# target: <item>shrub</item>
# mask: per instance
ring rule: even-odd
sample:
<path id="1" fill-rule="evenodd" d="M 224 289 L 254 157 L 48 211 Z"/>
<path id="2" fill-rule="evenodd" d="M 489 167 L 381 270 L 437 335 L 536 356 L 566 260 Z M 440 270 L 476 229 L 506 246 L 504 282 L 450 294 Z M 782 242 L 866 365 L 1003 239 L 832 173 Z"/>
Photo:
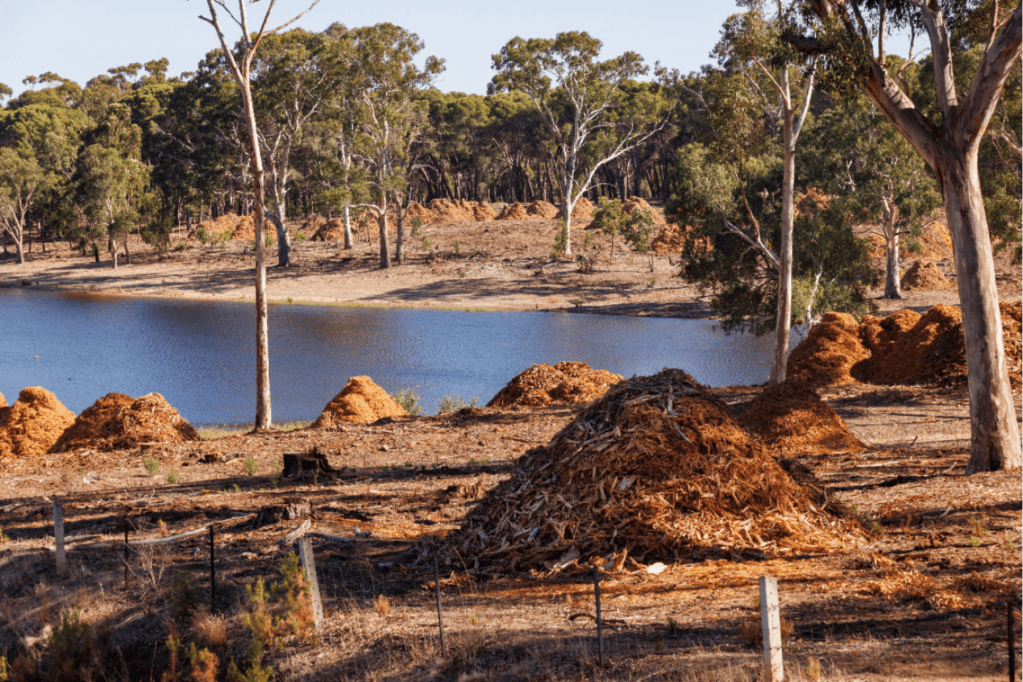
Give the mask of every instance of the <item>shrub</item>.
<path id="1" fill-rule="evenodd" d="M 420 403 L 421 399 L 417 392 L 414 388 L 403 388 L 398 391 L 392 396 L 395 401 L 407 414 L 415 416 L 422 414 L 422 409 Z"/>
<path id="2" fill-rule="evenodd" d="M 246 458 L 243 463 L 244 469 L 247 475 L 251 477 L 255 475 L 259 468 L 259 462 L 251 458 Z"/>
<path id="3" fill-rule="evenodd" d="M 293 241 L 298 242 L 304 241 L 308 239 L 308 235 L 303 232 L 296 232 L 293 237 Z"/>
<path id="4" fill-rule="evenodd" d="M 179 482 L 180 478 L 179 474 L 175 470 L 171 470 L 167 476 L 167 482 L 170 484 L 176 484 Z"/>
<path id="5" fill-rule="evenodd" d="M 211 233 L 203 227 L 198 227 L 195 231 L 195 235 L 199 242 L 205 246 L 211 241 L 212 237 Z"/>
<path id="6" fill-rule="evenodd" d="M 479 407 L 479 397 L 472 397 L 468 402 L 463 399 L 457 394 L 450 394 L 442 397 L 438 403 L 437 414 L 442 414 L 456 411 L 467 408 L 474 408 Z"/>
<path id="7" fill-rule="evenodd" d="M 147 472 L 151 475 L 155 476 L 159 472 L 160 466 L 159 462 L 151 458 L 145 457 L 143 460 L 144 467 Z"/>

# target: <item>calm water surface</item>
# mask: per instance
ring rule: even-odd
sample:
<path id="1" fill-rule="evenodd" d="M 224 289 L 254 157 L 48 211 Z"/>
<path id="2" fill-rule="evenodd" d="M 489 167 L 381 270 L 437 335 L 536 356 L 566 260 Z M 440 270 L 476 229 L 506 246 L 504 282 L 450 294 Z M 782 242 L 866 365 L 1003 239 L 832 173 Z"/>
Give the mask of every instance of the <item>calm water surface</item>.
<path id="1" fill-rule="evenodd" d="M 727 336 L 715 330 L 713 321 L 533 312 L 472 312 L 271 305 L 269 311 L 272 406 L 274 421 L 313 420 L 352 375 L 368 375 L 390 393 L 409 386 L 417 389 L 426 412 L 433 412 L 441 395 L 454 394 L 488 401 L 515 375 L 535 363 L 575 360 L 627 376 L 653 373 L 665 367 L 679 367 L 710 386 L 762 383 L 768 378 L 773 338 L 740 334 Z M 251 423 L 255 413 L 255 317 L 253 304 L 156 299 L 113 298 L 1 289 L 0 300 L 0 390 L 11 403 L 24 386 L 38 385 L 53 391 L 68 408 L 79 413 L 109 391 L 137 395 L 160 392 L 193 424 Z"/>

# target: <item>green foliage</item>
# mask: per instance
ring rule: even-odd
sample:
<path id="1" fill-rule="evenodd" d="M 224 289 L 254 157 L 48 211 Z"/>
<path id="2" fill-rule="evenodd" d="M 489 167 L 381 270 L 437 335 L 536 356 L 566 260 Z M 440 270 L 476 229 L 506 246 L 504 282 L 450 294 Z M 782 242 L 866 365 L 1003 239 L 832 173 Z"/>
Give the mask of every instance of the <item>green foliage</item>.
<path id="1" fill-rule="evenodd" d="M 567 224 L 562 218 L 559 222 L 559 229 L 551 254 L 551 260 L 557 260 L 567 253 L 569 242 L 569 236 Z"/>
<path id="2" fill-rule="evenodd" d="M 202 592 L 197 586 L 190 575 L 184 571 L 179 571 L 172 577 L 170 590 L 165 598 L 170 606 L 170 615 L 173 621 L 181 625 L 185 625 L 192 614 L 202 603 Z"/>
<path id="3" fill-rule="evenodd" d="M 187 246 L 184 242 L 183 242 L 176 245 L 173 250 L 176 252 L 180 252 L 186 250 Z"/>
<path id="4" fill-rule="evenodd" d="M 173 485 L 178 483 L 180 479 L 180 475 L 174 470 L 170 470 L 167 475 L 167 482 Z"/>
<path id="5" fill-rule="evenodd" d="M 273 582 L 268 588 L 260 577 L 255 586 L 245 586 L 245 595 L 252 609 L 243 615 L 243 622 L 252 632 L 255 649 L 250 649 L 250 664 L 256 660 L 252 658 L 252 651 L 258 651 L 260 658 L 265 648 L 282 647 L 287 636 L 294 635 L 304 642 L 316 646 L 317 642 L 314 631 L 314 619 L 309 587 L 297 555 L 293 551 L 285 559 L 282 566 L 282 580 Z"/>
<path id="6" fill-rule="evenodd" d="M 159 473 L 160 467 L 160 463 L 156 460 L 148 457 L 144 457 L 143 462 L 144 468 L 150 475 L 154 476 Z"/>
<path id="7" fill-rule="evenodd" d="M 479 407 L 479 397 L 473 397 L 467 402 L 457 394 L 449 394 L 444 396 L 439 400 L 436 414 L 443 414 L 456 411 L 467 408 L 474 408 Z"/>
<path id="8" fill-rule="evenodd" d="M 49 638 L 46 654 L 39 666 L 42 679 L 63 682 L 74 680 L 89 680 L 103 671 L 103 665 L 98 645 L 91 627 L 81 621 L 79 609 L 62 614 L 60 626 L 53 630 Z"/>
<path id="9" fill-rule="evenodd" d="M 299 242 L 305 241 L 308 239 L 308 235 L 306 233 L 299 231 L 294 234 L 293 239 L 294 241 Z"/>
<path id="10" fill-rule="evenodd" d="M 407 414 L 415 416 L 422 414 L 421 399 L 415 388 L 403 388 L 396 392 L 393 397 L 395 401 Z"/>
<path id="11" fill-rule="evenodd" d="M 195 236 L 202 245 L 205 246 L 209 244 L 213 237 L 211 233 L 207 229 L 203 227 L 197 227 L 195 231 Z"/>
<path id="12" fill-rule="evenodd" d="M 259 468 L 259 462 L 254 459 L 250 458 L 246 458 L 243 462 L 244 471 L 250 477 L 255 475 Z"/>

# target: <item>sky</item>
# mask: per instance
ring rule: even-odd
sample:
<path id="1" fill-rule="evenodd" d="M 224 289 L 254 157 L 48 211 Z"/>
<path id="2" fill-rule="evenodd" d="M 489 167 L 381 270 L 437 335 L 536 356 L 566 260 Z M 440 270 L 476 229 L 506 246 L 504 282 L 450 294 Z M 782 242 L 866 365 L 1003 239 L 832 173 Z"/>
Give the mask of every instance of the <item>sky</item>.
<path id="1" fill-rule="evenodd" d="M 351 2 L 323 0 L 296 25 L 311 31 L 321 31 L 337 20 L 350 27 L 392 22 L 418 34 L 425 43 L 425 53 L 446 59 L 446 69 L 436 85 L 441 90 L 484 94 L 492 75 L 490 57 L 512 38 L 551 37 L 561 31 L 584 30 L 603 41 L 602 58 L 609 58 L 630 50 L 640 53 L 651 66 L 657 61 L 688 74 L 707 63 L 725 17 L 739 10 L 732 1 L 702 2 L 694 0 L 613 2 L 594 0 L 586 3 L 545 0 L 519 0 L 515 3 L 459 0 L 435 3 L 386 0 Z M 168 76 L 193 70 L 206 53 L 220 45 L 212 28 L 197 17 L 208 12 L 205 0 L 0 0 L 0 81 L 20 94 L 24 77 L 51 71 L 82 84 L 113 67 L 167 57 L 170 62 Z M 270 19 L 282 23 L 307 7 L 311 0 L 279 0 Z M 262 17 L 267 1 L 252 4 L 249 13 Z M 223 26 L 232 43 L 239 35 L 238 28 Z"/>

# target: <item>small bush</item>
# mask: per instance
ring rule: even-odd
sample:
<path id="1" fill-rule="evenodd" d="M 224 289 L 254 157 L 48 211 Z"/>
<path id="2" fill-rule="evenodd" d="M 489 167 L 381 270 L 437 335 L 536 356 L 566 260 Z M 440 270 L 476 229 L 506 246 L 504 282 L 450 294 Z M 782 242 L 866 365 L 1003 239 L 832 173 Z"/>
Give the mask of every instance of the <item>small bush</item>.
<path id="1" fill-rule="evenodd" d="M 463 399 L 457 394 L 450 394 L 442 397 L 438 403 L 437 414 L 443 414 L 456 411 L 467 408 L 474 408 L 479 407 L 479 397 L 472 397 L 468 402 Z"/>
<path id="2" fill-rule="evenodd" d="M 180 478 L 179 474 L 175 470 L 171 470 L 167 475 L 167 482 L 170 484 L 176 484 L 179 482 Z"/>
<path id="3" fill-rule="evenodd" d="M 259 468 L 259 462 L 251 458 L 246 458 L 243 463 L 243 466 L 246 474 L 251 477 L 255 475 Z"/>
<path id="4" fill-rule="evenodd" d="M 569 244 L 569 235 L 567 225 L 563 219 L 558 221 L 560 228 L 551 253 L 551 260 L 557 260 L 566 254 Z"/>
<path id="5" fill-rule="evenodd" d="M 187 248 L 187 244 L 183 242 L 176 245 L 173 250 L 176 252 L 180 252 L 185 250 Z"/>
<path id="6" fill-rule="evenodd" d="M 203 227 L 200 227 L 195 230 L 195 236 L 201 244 L 206 245 L 211 241 L 212 237 L 211 233 Z"/>
<path id="7" fill-rule="evenodd" d="M 147 472 L 151 475 L 154 476 L 159 473 L 160 467 L 159 462 L 151 458 L 145 457 L 143 461 L 144 467 Z"/>
<path id="8" fill-rule="evenodd" d="M 372 601 L 374 609 L 380 617 L 385 617 L 389 615 L 391 611 L 391 605 L 387 597 L 383 595 L 379 595 Z"/>
<path id="9" fill-rule="evenodd" d="M 422 246 L 423 250 L 429 251 L 433 249 L 434 243 L 427 235 L 422 238 Z"/>
<path id="10" fill-rule="evenodd" d="M 395 401 L 407 414 L 415 416 L 422 414 L 422 409 L 420 403 L 421 398 L 414 388 L 403 388 L 398 391 L 392 396 Z"/>
<path id="11" fill-rule="evenodd" d="M 303 232 L 296 232 L 293 237 L 293 241 L 298 242 L 306 241 L 308 239 L 308 235 Z"/>

